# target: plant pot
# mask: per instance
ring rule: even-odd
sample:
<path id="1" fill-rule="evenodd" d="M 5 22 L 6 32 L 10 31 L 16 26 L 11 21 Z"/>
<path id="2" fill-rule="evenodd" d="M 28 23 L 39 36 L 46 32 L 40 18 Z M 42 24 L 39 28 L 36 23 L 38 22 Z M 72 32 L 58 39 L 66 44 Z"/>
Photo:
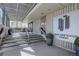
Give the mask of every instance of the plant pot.
<path id="1" fill-rule="evenodd" d="M 47 44 L 48 46 L 52 46 L 53 44 L 53 40 L 49 38 L 47 38 Z"/>
<path id="2" fill-rule="evenodd" d="M 79 47 L 76 47 L 75 52 L 76 56 L 79 56 Z"/>

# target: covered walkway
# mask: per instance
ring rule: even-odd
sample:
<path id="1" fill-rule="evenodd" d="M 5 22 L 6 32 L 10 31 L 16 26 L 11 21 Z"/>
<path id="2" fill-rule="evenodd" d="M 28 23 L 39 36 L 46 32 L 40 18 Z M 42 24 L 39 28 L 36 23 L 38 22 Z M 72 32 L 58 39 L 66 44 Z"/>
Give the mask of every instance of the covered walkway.
<path id="1" fill-rule="evenodd" d="M 57 47 L 55 46 L 51 46 L 51 47 L 47 45 L 45 41 L 41 41 L 44 39 L 39 37 L 38 38 L 34 37 L 38 35 L 32 34 L 32 36 L 30 35 L 32 38 L 28 38 L 32 40 L 30 41 L 34 41 L 36 39 L 33 39 L 33 37 L 37 39 L 36 40 L 38 39 L 40 41 L 28 44 L 28 43 L 27 39 L 28 40 L 27 35 L 25 36 L 26 35 L 21 35 L 22 34 L 26 34 L 24 33 L 21 32 L 21 33 L 18 32 L 17 34 L 15 33 L 14 32 L 12 38 L 11 36 L 7 38 L 9 39 L 6 39 L 6 41 L 4 41 L 2 47 L 1 45 L 0 55 L 5 56 L 71 56 L 75 55 L 71 52 L 65 50 Z M 22 36 L 21 37 L 17 37 L 20 35 Z M 15 38 L 15 36 L 16 36 L 16 37 Z"/>
<path id="2" fill-rule="evenodd" d="M 72 53 L 73 51 L 74 53 L 74 47 L 75 49 L 74 43 L 75 39 L 78 35 L 79 34 L 79 30 L 78 30 L 79 28 L 75 26 L 78 26 L 79 22 L 78 17 L 79 19 L 79 5 L 77 2 L 76 4 L 72 3 L 71 4 L 69 3 L 54 3 L 56 4 L 52 3 L 44 3 L 46 4 L 42 3 L 15 3 L 11 4 L 13 3 L 7 4 L 9 3 L 2 3 L 4 4 L 0 4 L 0 8 L 1 16 L 2 17 L 0 21 L 0 26 L 1 24 L 0 28 L 1 32 L 0 37 L 0 55 L 3 56 L 73 56 L 76 54 Z M 53 46 L 49 46 L 47 45 L 45 40 L 43 39 L 46 39 L 45 35 L 47 34 L 50 33 L 54 35 L 54 44 Z M 6 37 L 10 35 L 9 33 L 9 32 L 14 33 L 9 37 L 8 38 Z M 30 32 L 29 33 L 29 34 L 26 33 Z M 45 36 L 43 37 L 42 35 L 43 35 Z M 72 51 L 72 52 L 68 52 L 71 51 Z M 18 32 L 20 33 L 17 33 Z"/>

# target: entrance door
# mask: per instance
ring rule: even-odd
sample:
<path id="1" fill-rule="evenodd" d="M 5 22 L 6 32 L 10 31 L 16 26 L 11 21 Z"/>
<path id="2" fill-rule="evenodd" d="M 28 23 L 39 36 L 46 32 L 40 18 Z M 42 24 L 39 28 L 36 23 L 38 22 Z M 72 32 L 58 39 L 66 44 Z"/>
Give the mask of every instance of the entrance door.
<path id="1" fill-rule="evenodd" d="M 46 34 L 46 16 L 45 16 L 41 18 L 41 29 L 40 27 L 41 31 L 41 34 Z"/>
<path id="2" fill-rule="evenodd" d="M 29 32 L 33 32 L 33 22 L 31 22 L 28 24 Z"/>

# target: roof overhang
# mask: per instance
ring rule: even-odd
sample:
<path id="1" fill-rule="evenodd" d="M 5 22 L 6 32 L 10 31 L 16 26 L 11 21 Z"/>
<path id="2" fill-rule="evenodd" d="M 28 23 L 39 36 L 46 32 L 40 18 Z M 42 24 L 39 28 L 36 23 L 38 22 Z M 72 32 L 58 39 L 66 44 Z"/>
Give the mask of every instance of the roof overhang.
<path id="1" fill-rule="evenodd" d="M 48 14 L 49 13 L 53 12 L 61 8 L 63 8 L 68 5 L 70 4 L 68 3 L 40 3 L 36 5 L 32 10 L 25 18 L 24 20 L 34 20 L 39 18 L 43 16 Z"/>

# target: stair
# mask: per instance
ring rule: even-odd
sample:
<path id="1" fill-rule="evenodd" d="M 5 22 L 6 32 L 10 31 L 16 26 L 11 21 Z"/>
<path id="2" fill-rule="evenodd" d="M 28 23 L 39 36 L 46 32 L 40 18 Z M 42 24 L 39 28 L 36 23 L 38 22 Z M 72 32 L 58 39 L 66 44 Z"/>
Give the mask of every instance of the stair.
<path id="1" fill-rule="evenodd" d="M 13 36 L 15 35 L 10 35 L 8 36 L 3 40 L 1 48 L 7 48 L 20 45 L 25 44 L 27 44 L 27 39 L 28 37 L 24 35 L 19 36 L 21 35 L 18 33 L 18 35 Z"/>
<path id="2" fill-rule="evenodd" d="M 37 34 L 30 34 L 29 37 L 29 43 L 33 43 L 41 41 L 44 41 L 44 39 L 41 35 Z"/>
<path id="3" fill-rule="evenodd" d="M 24 41 L 20 41 L 15 43 L 10 43 L 4 44 L 0 47 L 2 48 L 6 48 L 15 46 L 23 44 L 26 44 L 28 42 Z"/>
<path id="4" fill-rule="evenodd" d="M 26 39 L 16 39 L 12 40 L 8 40 L 3 42 L 3 44 L 14 43 L 21 41 L 24 41 L 22 40 L 26 41 Z"/>
<path id="5" fill-rule="evenodd" d="M 4 41 L 3 39 L 3 43 L 2 43 L 0 52 L 6 51 L 12 49 L 17 46 L 22 45 L 26 45 L 34 43 L 43 42 L 44 40 L 44 39 L 41 35 L 37 34 L 31 34 L 27 35 L 21 34 L 20 36 L 19 32 L 17 36 L 16 35 L 14 36 L 7 36 L 7 37 Z"/>

